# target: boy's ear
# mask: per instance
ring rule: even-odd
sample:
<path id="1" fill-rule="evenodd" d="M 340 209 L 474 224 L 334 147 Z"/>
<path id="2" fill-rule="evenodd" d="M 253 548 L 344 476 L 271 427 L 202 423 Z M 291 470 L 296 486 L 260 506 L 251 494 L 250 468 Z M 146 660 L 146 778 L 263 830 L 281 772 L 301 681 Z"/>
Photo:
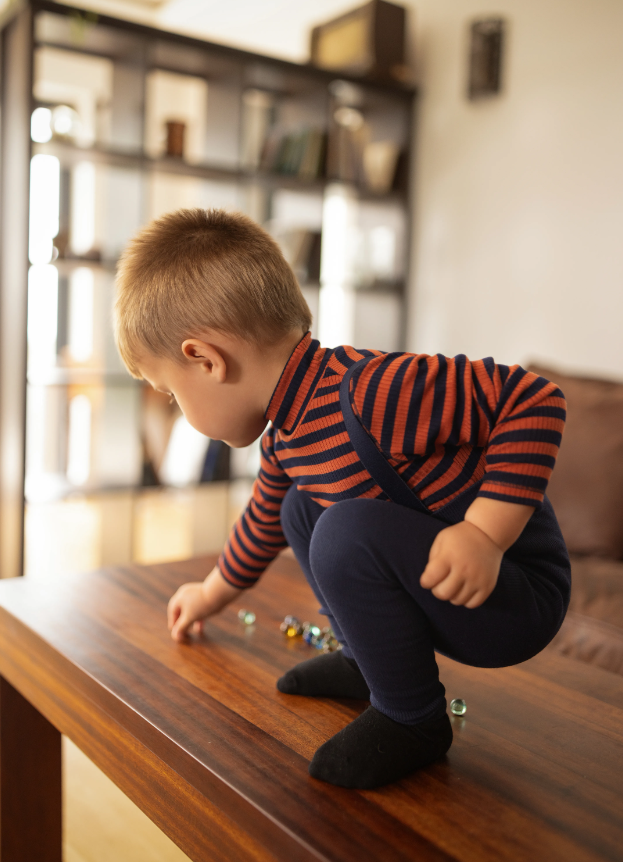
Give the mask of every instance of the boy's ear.
<path id="1" fill-rule="evenodd" d="M 225 359 L 220 350 L 215 346 L 209 343 L 195 338 L 184 340 L 182 347 L 182 351 L 186 359 L 193 363 L 199 364 L 203 371 L 213 376 L 216 382 L 222 383 L 225 382 L 227 375 L 227 367 Z"/>

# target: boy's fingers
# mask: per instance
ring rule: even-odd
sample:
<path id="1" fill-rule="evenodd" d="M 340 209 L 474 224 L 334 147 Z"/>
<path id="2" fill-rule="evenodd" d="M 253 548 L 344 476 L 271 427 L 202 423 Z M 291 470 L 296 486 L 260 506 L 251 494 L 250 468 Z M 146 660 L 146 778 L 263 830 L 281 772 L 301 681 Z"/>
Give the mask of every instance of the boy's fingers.
<path id="1" fill-rule="evenodd" d="M 167 606 L 167 624 L 170 631 L 174 623 L 174 617 L 173 604 L 171 599 Z"/>
<path id="2" fill-rule="evenodd" d="M 167 607 L 167 622 L 169 630 L 171 631 L 181 612 L 181 609 L 178 603 L 173 599 L 171 599 Z"/>
<path id="3" fill-rule="evenodd" d="M 462 588 L 450 599 L 451 604 L 458 606 L 467 606 L 468 602 L 472 600 L 477 593 L 477 589 L 472 585 L 468 584 L 464 584 Z"/>
<path id="4" fill-rule="evenodd" d="M 173 638 L 179 641 L 184 640 L 188 629 L 194 620 L 186 614 L 180 614 L 178 619 L 171 632 Z"/>
<path id="5" fill-rule="evenodd" d="M 461 592 L 465 585 L 463 577 L 461 575 L 453 573 L 435 586 L 432 590 L 433 595 L 437 598 L 444 601 L 449 601 L 455 598 Z"/>
<path id="6" fill-rule="evenodd" d="M 431 589 L 440 583 L 450 574 L 451 568 L 449 564 L 441 560 L 430 560 L 420 578 L 420 585 L 427 589 Z"/>

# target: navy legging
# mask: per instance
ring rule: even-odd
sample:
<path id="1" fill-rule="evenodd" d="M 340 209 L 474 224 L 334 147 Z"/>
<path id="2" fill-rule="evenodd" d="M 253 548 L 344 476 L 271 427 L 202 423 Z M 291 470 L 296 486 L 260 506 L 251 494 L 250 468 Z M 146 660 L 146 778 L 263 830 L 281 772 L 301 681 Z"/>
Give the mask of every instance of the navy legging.
<path id="1" fill-rule="evenodd" d="M 356 659 L 370 689 L 372 706 L 397 721 L 410 725 L 440 715 L 446 708 L 444 688 L 439 679 L 435 650 L 465 664 L 482 667 L 502 667 L 522 662 L 540 652 L 556 634 L 567 610 L 570 588 L 569 564 L 566 549 L 549 503 L 534 514 L 519 540 L 505 553 L 496 587 L 487 600 L 474 610 L 440 600 L 419 584 L 434 539 L 447 524 L 433 517 L 391 502 L 365 499 L 345 500 L 324 509 L 293 484 L 282 505 L 281 520 L 287 540 L 347 656 Z"/>

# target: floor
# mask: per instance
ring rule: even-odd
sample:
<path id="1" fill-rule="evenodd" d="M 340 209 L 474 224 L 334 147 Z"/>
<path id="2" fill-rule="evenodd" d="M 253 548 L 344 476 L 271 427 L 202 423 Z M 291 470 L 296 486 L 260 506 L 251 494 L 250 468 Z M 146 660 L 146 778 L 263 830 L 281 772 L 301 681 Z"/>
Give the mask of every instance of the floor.
<path id="1" fill-rule="evenodd" d="M 25 570 L 28 577 L 41 580 L 92 570 L 104 565 L 124 564 L 131 561 L 151 563 L 219 551 L 230 527 L 248 498 L 250 483 L 243 481 L 235 483 L 216 483 L 189 489 L 149 489 L 138 493 L 116 492 L 28 506 L 26 516 Z M 189 858 L 172 842 L 68 739 L 63 738 L 64 817 L 64 862 L 183 862 Z"/>
<path id="2" fill-rule="evenodd" d="M 64 797 L 64 862 L 185 862 L 189 858 L 142 813 L 69 739 L 63 737 Z"/>

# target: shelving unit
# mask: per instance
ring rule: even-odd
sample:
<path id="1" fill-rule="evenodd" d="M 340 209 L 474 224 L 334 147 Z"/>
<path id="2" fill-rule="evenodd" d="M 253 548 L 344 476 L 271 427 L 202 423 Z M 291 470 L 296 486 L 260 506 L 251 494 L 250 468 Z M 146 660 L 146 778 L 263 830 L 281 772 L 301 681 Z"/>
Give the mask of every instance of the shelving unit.
<path id="1" fill-rule="evenodd" d="M 317 69 L 156 30 L 41 0 L 12 7 L 0 22 L 2 29 L 2 188 L 0 368 L 0 570 L 3 577 L 21 571 L 24 492 L 33 504 L 82 493 L 92 495 L 141 489 L 146 456 L 156 474 L 161 464 L 145 444 L 158 409 L 146 405 L 143 387 L 127 375 L 117 355 L 110 326 L 116 260 L 129 238 L 151 218 L 185 205 L 243 210 L 274 234 L 298 274 L 325 344 L 347 342 L 387 349 L 401 349 L 410 216 L 409 167 L 414 91 L 408 87 L 342 78 Z M 166 121 L 185 123 L 184 155 L 166 155 L 162 138 Z M 300 259 L 302 248 L 316 250 L 322 237 L 320 260 Z M 172 419 L 162 405 L 163 422 Z"/>
<path id="2" fill-rule="evenodd" d="M 322 194 L 335 179 L 324 177 L 313 180 L 308 180 L 263 170 L 225 168 L 209 164 L 191 164 L 175 157 L 150 158 L 141 153 L 94 146 L 88 149 L 88 159 L 95 164 L 102 164 L 113 167 L 129 169 L 136 168 L 148 173 L 161 173 L 193 177 L 199 180 L 213 180 L 221 182 L 259 185 L 269 190 L 282 188 Z M 54 156 L 68 166 L 76 164 L 85 160 L 85 149 L 56 141 L 48 143 L 33 143 L 32 154 L 42 154 Z M 407 191 L 403 189 L 393 189 L 381 194 L 363 186 L 354 185 L 361 201 L 389 201 L 405 205 L 408 201 Z"/>

